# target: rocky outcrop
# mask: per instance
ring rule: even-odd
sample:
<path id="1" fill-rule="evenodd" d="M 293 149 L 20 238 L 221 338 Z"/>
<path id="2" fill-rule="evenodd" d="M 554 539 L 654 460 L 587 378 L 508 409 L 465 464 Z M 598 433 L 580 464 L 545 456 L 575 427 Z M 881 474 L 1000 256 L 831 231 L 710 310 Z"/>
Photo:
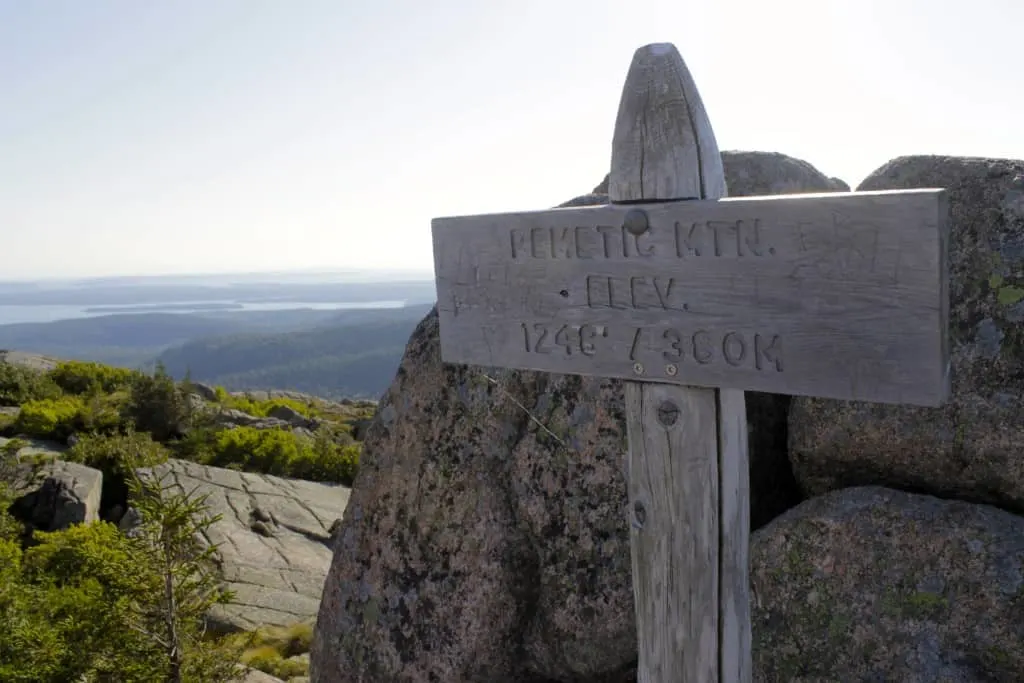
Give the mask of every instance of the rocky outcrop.
<path id="1" fill-rule="evenodd" d="M 206 401 L 217 401 L 218 399 L 216 388 L 210 385 L 200 382 L 190 381 L 189 384 L 191 391 Z"/>
<path id="2" fill-rule="evenodd" d="M 319 614 L 311 661 L 311 678 L 319 683 L 452 681 L 615 681 L 630 676 L 636 655 L 623 459 L 626 444 L 621 384 L 609 380 L 443 365 L 440 359 L 437 315 L 433 311 L 414 331 L 399 370 L 366 435 L 362 465 L 338 539 Z M 785 453 L 785 398 L 748 394 L 754 524 L 763 523 L 798 501 Z M 731 195 L 829 190 L 829 180 L 808 165 L 780 155 L 725 156 Z M 591 193 L 566 205 L 606 203 L 607 196 Z"/>
<path id="3" fill-rule="evenodd" d="M 40 371 L 41 372 L 47 372 L 56 368 L 59 362 L 57 359 L 39 354 L 29 353 L 13 350 L 0 350 L 0 364 L 5 363 L 16 365 Z"/>
<path id="4" fill-rule="evenodd" d="M 225 427 L 229 427 L 243 426 L 261 429 L 290 428 L 288 421 L 274 417 L 262 417 L 254 416 L 237 409 L 223 408 L 218 411 L 215 416 L 216 423 L 220 426 Z"/>
<path id="5" fill-rule="evenodd" d="M 283 421 L 293 428 L 311 430 L 315 430 L 319 426 L 320 421 L 314 418 L 308 418 L 300 413 L 292 407 L 284 405 L 279 405 L 272 408 L 269 412 L 267 417 Z"/>
<path id="6" fill-rule="evenodd" d="M 9 458 L 10 465 L 3 467 L 2 480 L 11 487 L 17 496 L 10 511 L 31 530 L 52 531 L 64 529 L 74 524 L 93 522 L 99 519 L 103 482 L 103 473 L 90 467 L 57 459 L 63 451 L 59 446 L 45 442 L 0 438 L 0 453 Z M 13 444 L 16 449 L 13 454 L 4 452 Z"/>
<path id="7" fill-rule="evenodd" d="M 850 189 L 845 183 L 827 177 L 808 162 L 778 153 L 772 153 L 745 151 L 724 151 L 722 156 L 729 196 L 740 196 L 786 194 L 814 192 L 833 192 L 843 188 Z"/>
<path id="8" fill-rule="evenodd" d="M 990 507 L 873 487 L 845 489 L 805 502 L 754 534 L 751 547 L 755 682 L 896 681 L 903 683 L 932 683 L 938 681 L 980 683 L 1021 681 L 1024 667 L 1024 518 Z"/>
<path id="9" fill-rule="evenodd" d="M 951 219 L 950 252 L 950 323 L 953 398 L 947 405 L 936 409 L 803 398 L 795 399 L 790 417 L 790 457 L 801 485 L 812 494 L 849 486 L 874 484 L 993 504 L 1024 513 L 1024 353 L 1024 161 L 927 156 L 897 158 L 871 174 L 857 189 L 872 190 L 943 187 L 949 190 Z"/>
<path id="10" fill-rule="evenodd" d="M 156 468 L 138 471 L 143 477 L 159 477 L 164 485 L 176 485 L 179 489 L 207 496 L 209 514 L 223 516 L 207 530 L 207 540 L 218 545 L 218 561 L 230 589 L 236 592 L 236 603 L 215 607 L 210 616 L 211 625 L 221 631 L 250 630 L 258 626 L 284 626 L 315 617 L 331 558 L 332 530 L 336 521 L 343 516 L 348 499 L 348 490 L 344 487 L 211 467 L 173 459 Z M 130 533 L 132 510 L 128 510 L 120 526 Z"/>
<path id="11" fill-rule="evenodd" d="M 827 177 L 808 162 L 782 154 L 750 151 L 721 151 L 729 196 L 741 196 L 819 192 L 850 191 L 849 185 L 840 179 Z M 584 203 L 601 203 L 606 202 L 610 176 L 606 176 L 589 194 L 571 201 L 566 205 L 580 205 Z M 597 201 L 585 201 L 593 196 Z"/>

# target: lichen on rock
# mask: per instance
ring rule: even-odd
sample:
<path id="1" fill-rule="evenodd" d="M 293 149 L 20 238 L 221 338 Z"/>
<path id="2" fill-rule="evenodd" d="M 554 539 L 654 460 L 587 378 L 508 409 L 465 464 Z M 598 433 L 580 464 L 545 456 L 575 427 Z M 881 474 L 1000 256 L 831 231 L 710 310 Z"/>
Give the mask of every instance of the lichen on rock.
<path id="1" fill-rule="evenodd" d="M 951 501 L 876 487 L 842 489 L 800 504 L 754 534 L 751 547 L 755 681 L 795 683 L 833 681 L 899 681 L 903 683 L 1018 681 L 1024 668 L 1024 519 L 990 506 Z"/>
<path id="2" fill-rule="evenodd" d="M 815 494 L 848 486 L 875 484 L 994 504 L 1024 513 L 1024 380 L 1024 182 L 1024 161 L 930 156 L 896 158 L 870 175 L 859 187 L 860 191 L 936 187 L 948 189 L 951 223 L 949 251 L 950 338 L 953 398 L 943 407 L 934 408 L 795 398 L 790 415 L 790 457 L 798 480 L 808 493 Z"/>

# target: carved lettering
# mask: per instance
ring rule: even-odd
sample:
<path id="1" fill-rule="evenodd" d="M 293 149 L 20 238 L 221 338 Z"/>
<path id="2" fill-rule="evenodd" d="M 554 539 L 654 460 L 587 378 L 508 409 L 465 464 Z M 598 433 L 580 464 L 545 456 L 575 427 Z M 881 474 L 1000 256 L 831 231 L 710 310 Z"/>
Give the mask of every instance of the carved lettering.
<path id="1" fill-rule="evenodd" d="M 556 333 L 554 337 L 554 342 L 565 350 L 566 355 L 571 356 L 574 344 L 578 345 L 578 340 L 571 339 L 571 328 L 567 325 L 563 325 Z"/>
<path id="2" fill-rule="evenodd" d="M 545 238 L 549 232 L 542 228 L 532 228 L 530 231 L 530 254 L 532 258 L 542 258 L 548 250 L 544 248 L 545 246 Z"/>
<path id="3" fill-rule="evenodd" d="M 755 367 L 760 370 L 769 365 L 774 365 L 776 371 L 783 372 L 782 351 L 782 344 L 779 335 L 772 335 L 768 340 L 760 334 L 755 334 L 754 338 L 755 356 Z"/>
<path id="4" fill-rule="evenodd" d="M 775 249 L 763 244 L 760 219 L 732 221 L 710 221 L 686 223 L 676 222 L 674 227 L 676 256 L 682 258 L 709 256 L 729 258 L 758 257 L 775 254 Z"/>
<path id="5" fill-rule="evenodd" d="M 551 326 L 540 323 L 529 324 L 525 323 L 519 323 L 523 333 L 524 349 L 528 353 L 550 354 L 554 349 L 547 344 L 552 342 L 563 350 L 568 357 L 577 352 L 589 357 L 597 353 L 596 339 L 609 336 L 607 327 L 588 324 L 577 326 L 566 324 L 558 326 Z"/>
<path id="6" fill-rule="evenodd" d="M 528 253 L 528 236 L 526 231 L 519 229 L 510 229 L 511 255 L 513 259 L 517 259 L 521 258 Z"/>
<path id="7" fill-rule="evenodd" d="M 682 258 L 689 255 L 699 257 L 701 254 L 698 240 L 698 228 L 701 223 L 693 223 L 687 226 L 676 221 L 675 225 L 676 253 L 677 257 Z"/>
<path id="8" fill-rule="evenodd" d="M 599 225 L 595 226 L 564 226 L 521 228 L 514 228 L 509 231 L 510 254 L 513 260 L 534 259 L 558 260 L 575 259 L 618 259 L 649 258 L 656 254 L 656 245 L 650 230 L 640 235 L 633 235 L 623 226 Z"/>
<path id="9" fill-rule="evenodd" d="M 702 329 L 687 330 L 671 327 L 647 327 L 619 328 L 614 335 L 608 326 L 587 323 L 579 325 L 551 323 L 520 323 L 525 351 L 531 354 L 563 354 L 570 357 L 578 354 L 589 358 L 622 349 L 625 344 L 629 345 L 628 357 L 629 363 L 650 361 L 678 364 L 694 363 L 699 366 L 722 365 L 734 368 L 770 372 L 783 372 L 782 340 L 778 334 L 746 334 L 733 330 L 723 332 Z M 610 346 L 603 345 L 602 340 L 611 338 L 619 340 Z"/>
<path id="10" fill-rule="evenodd" d="M 594 342 L 598 334 L 598 330 L 595 326 L 588 324 L 580 326 L 580 338 L 579 347 L 582 354 L 589 357 L 595 355 L 596 349 Z"/>
<path id="11" fill-rule="evenodd" d="M 653 280 L 653 285 L 658 296 L 659 304 L 663 309 L 668 310 L 672 307 L 669 304 L 672 294 L 673 286 L 675 282 L 674 278 L 657 278 L 656 276 Z"/>
<path id="12" fill-rule="evenodd" d="M 647 353 L 657 353 L 663 361 L 675 363 L 694 362 L 699 365 L 723 363 L 731 367 L 781 372 L 783 368 L 781 340 L 778 335 L 763 335 L 758 333 L 753 336 L 753 354 L 751 350 L 750 338 L 735 330 L 722 333 L 705 330 L 685 331 L 676 328 L 656 329 L 637 327 L 632 331 L 629 361 L 643 361 Z"/>
<path id="13" fill-rule="evenodd" d="M 740 366 L 747 354 L 747 349 L 746 342 L 741 334 L 737 332 L 730 332 L 723 336 L 722 345 L 723 356 L 728 364 L 734 367 Z"/>
<path id="14" fill-rule="evenodd" d="M 636 355 L 639 345 L 642 336 L 643 328 L 636 328 L 633 335 L 632 343 L 630 348 L 629 361 L 635 361 L 637 356 Z"/>
<path id="15" fill-rule="evenodd" d="M 737 242 L 737 251 L 742 257 L 744 245 L 748 254 L 759 257 L 764 256 L 761 240 L 761 231 L 760 220 L 755 218 L 749 224 L 742 220 L 737 222 L 738 228 L 736 232 Z M 774 255 L 775 251 L 773 247 L 768 247 L 768 253 Z"/>
<path id="16" fill-rule="evenodd" d="M 573 257 L 576 252 L 574 234 L 570 228 L 566 227 L 562 228 L 551 228 L 551 259 L 568 259 Z"/>
<path id="17" fill-rule="evenodd" d="M 585 282 L 587 307 L 592 308 L 601 308 L 645 310 L 687 310 L 687 305 L 674 299 L 677 293 L 676 280 L 671 277 L 627 276 L 621 277 L 597 275 L 587 275 Z"/>
<path id="18" fill-rule="evenodd" d="M 664 351 L 662 355 L 666 361 L 678 361 L 683 357 L 682 338 L 679 332 L 673 329 L 668 329 L 663 332 L 664 339 L 669 342 L 669 350 Z"/>
<path id="19" fill-rule="evenodd" d="M 692 335 L 693 356 L 697 363 L 704 365 L 712 362 L 713 358 L 713 349 L 708 332 L 701 330 Z"/>
<path id="20" fill-rule="evenodd" d="M 594 233 L 590 228 L 583 226 L 576 226 L 573 230 L 576 257 L 580 259 L 594 259 L 597 247 Z"/>
<path id="21" fill-rule="evenodd" d="M 623 228 L 624 239 L 631 236 L 635 252 L 639 256 L 645 258 L 655 256 L 655 243 L 650 243 L 641 246 L 641 239 L 648 240 L 652 234 L 649 230 L 639 235 L 633 235 Z"/>
<path id="22" fill-rule="evenodd" d="M 524 335 L 525 348 L 527 352 L 545 354 L 551 353 L 551 349 L 545 345 L 549 332 L 547 326 L 537 323 L 533 324 L 531 333 L 531 326 L 526 323 L 521 323 L 521 327 Z"/>

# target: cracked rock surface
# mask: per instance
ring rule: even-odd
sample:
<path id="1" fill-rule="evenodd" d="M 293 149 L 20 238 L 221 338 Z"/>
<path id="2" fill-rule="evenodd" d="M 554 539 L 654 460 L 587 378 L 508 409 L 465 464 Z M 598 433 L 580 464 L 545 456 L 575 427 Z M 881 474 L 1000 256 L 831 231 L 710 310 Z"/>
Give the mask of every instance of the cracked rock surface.
<path id="1" fill-rule="evenodd" d="M 218 557 L 228 585 L 236 594 L 235 604 L 216 606 L 210 616 L 211 626 L 223 630 L 247 630 L 266 625 L 286 625 L 315 618 L 319 605 L 323 583 L 331 562 L 331 530 L 343 515 L 350 491 L 341 485 L 310 482 L 212 467 L 173 459 L 151 470 L 140 470 L 141 475 L 162 477 L 164 485 L 174 483 L 184 490 L 208 495 L 207 504 L 211 515 L 221 514 L 223 518 L 208 528 L 207 540 L 218 545 Z"/>

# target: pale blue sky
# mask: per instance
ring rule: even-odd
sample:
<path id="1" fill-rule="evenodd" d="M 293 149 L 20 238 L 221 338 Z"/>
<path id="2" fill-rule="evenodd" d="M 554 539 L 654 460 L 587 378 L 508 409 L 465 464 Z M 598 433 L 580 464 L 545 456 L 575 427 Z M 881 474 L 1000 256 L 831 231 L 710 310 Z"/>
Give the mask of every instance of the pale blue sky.
<path id="1" fill-rule="evenodd" d="M 893 156 L 922 153 L 1024 158 L 1024 3 L 1020 0 L 618 0 L 165 0 L 0 0 L 0 278 L 350 267 L 431 269 L 430 220 L 432 216 L 544 208 L 591 189 L 606 173 L 619 94 L 634 49 L 649 42 L 674 42 L 693 72 L 722 148 L 779 151 L 799 157 L 853 185 Z"/>

